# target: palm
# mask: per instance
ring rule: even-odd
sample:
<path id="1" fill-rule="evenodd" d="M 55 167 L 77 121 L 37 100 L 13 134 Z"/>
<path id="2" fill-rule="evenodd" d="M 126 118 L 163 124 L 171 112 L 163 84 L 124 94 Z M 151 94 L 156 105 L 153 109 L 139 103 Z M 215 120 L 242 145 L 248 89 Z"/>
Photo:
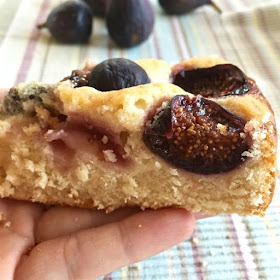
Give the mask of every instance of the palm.
<path id="1" fill-rule="evenodd" d="M 155 211 L 150 210 L 139 213 L 138 209 L 132 208 L 122 209 L 109 214 L 102 211 L 89 210 L 65 207 L 57 207 L 47 208 L 38 204 L 2 199 L 0 203 L 0 212 L 4 214 L 5 220 L 1 222 L 0 233 L 0 279 L 81 279 L 93 279 L 118 268 L 143 259 L 160 252 L 180 242 L 189 237 L 193 229 L 193 215 L 184 210 L 174 209 L 167 209 Z"/>

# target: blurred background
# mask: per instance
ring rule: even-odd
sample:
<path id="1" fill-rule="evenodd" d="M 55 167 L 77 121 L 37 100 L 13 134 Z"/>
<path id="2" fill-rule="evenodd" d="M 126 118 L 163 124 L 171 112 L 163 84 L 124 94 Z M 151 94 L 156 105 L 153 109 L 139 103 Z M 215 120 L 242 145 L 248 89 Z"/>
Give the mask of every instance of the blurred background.
<path id="1" fill-rule="evenodd" d="M 205 5 L 187 14 L 179 16 L 172 16 L 165 14 L 156 0 L 151 1 L 155 14 L 155 23 L 153 32 L 146 41 L 139 45 L 128 49 L 119 48 L 109 37 L 104 19 L 94 17 L 92 34 L 87 44 L 64 44 L 57 41 L 51 36 L 48 30 L 38 30 L 37 25 L 44 22 L 52 9 L 63 1 L 56 0 L 0 0 L 0 87 L 10 87 L 21 82 L 28 82 L 33 80 L 54 83 L 71 74 L 72 69 L 82 68 L 85 59 L 95 62 L 100 62 L 108 58 L 125 57 L 134 60 L 142 58 L 152 58 L 163 59 L 170 63 L 176 63 L 192 56 L 217 55 L 240 67 L 247 75 L 255 79 L 274 109 L 277 121 L 280 120 L 280 101 L 279 97 L 280 79 L 280 0 L 218 0 L 214 1 L 222 11 L 221 15 L 210 5 Z M 280 198 L 279 185 L 277 185 L 276 194 L 265 218 L 231 215 L 223 215 L 198 221 L 195 232 L 192 238 L 165 252 L 147 260 L 109 274 L 103 279 L 263 279 L 280 279 Z"/>

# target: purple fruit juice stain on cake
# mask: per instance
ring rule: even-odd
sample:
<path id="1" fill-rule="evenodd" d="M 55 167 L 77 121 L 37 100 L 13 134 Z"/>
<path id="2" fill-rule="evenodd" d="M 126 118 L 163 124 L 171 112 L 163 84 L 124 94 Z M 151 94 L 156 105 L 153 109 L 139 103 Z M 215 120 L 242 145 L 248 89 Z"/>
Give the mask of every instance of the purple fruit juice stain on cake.
<path id="1" fill-rule="evenodd" d="M 45 135 L 45 139 L 49 144 L 54 155 L 54 161 L 59 165 L 66 167 L 74 164 L 75 158 L 81 159 L 85 162 L 89 161 L 93 158 L 97 158 L 101 162 L 112 165 L 119 168 L 127 167 L 131 161 L 124 151 L 124 147 L 126 140 L 125 132 L 120 132 L 119 134 L 115 134 L 103 126 L 98 125 L 93 122 L 83 121 L 79 120 L 67 121 L 60 124 L 56 129 L 48 131 Z"/>

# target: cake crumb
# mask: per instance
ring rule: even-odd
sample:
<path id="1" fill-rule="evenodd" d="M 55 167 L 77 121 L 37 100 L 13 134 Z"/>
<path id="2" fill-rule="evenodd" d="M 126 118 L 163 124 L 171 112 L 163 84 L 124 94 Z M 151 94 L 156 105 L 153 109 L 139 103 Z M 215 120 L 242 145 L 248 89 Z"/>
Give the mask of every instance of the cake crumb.
<path id="1" fill-rule="evenodd" d="M 254 154 L 248 151 L 244 151 L 241 155 L 241 156 L 248 157 L 249 157 L 253 158 L 254 156 Z"/>
<path id="2" fill-rule="evenodd" d="M 105 135 L 104 135 L 101 140 L 103 144 L 107 144 L 108 142 L 108 137 Z"/>
<path id="3" fill-rule="evenodd" d="M 222 135 L 227 135 L 227 126 L 226 126 L 222 124 L 218 123 L 217 125 L 217 129 L 219 130 Z"/>
<path id="4" fill-rule="evenodd" d="M 170 169 L 169 172 L 171 175 L 177 176 L 178 174 L 178 170 L 176 169 Z"/>
<path id="5" fill-rule="evenodd" d="M 199 240 L 195 237 L 191 239 L 191 242 L 195 244 L 198 244 Z"/>
<path id="6" fill-rule="evenodd" d="M 160 163 L 157 161 L 155 163 L 155 167 L 159 169 L 162 167 Z"/>
<path id="7" fill-rule="evenodd" d="M 142 228 L 142 224 L 140 224 L 139 223 L 138 228 Z"/>
<path id="8" fill-rule="evenodd" d="M 5 121 L 0 121 L 0 136 L 5 136 L 8 131 L 10 130 L 11 126 L 11 124 Z"/>
<path id="9" fill-rule="evenodd" d="M 35 133 L 40 132 L 41 129 L 38 123 L 35 123 L 31 124 L 28 126 L 23 127 L 23 129 L 24 133 L 28 136 L 30 136 Z"/>
<path id="10" fill-rule="evenodd" d="M 80 166 L 80 167 L 76 169 L 76 174 L 79 180 L 83 182 L 87 182 L 89 179 L 89 171 L 85 165 L 84 165 Z"/>
<path id="11" fill-rule="evenodd" d="M 10 228 L 11 224 L 11 223 L 12 222 L 8 221 L 4 224 L 4 228 Z"/>
<path id="12" fill-rule="evenodd" d="M 103 150 L 103 154 L 104 154 L 105 161 L 113 162 L 117 162 L 117 158 L 113 150 Z"/>
<path id="13" fill-rule="evenodd" d="M 4 221 L 5 219 L 4 215 L 1 211 L 0 213 L 0 222 Z"/>
<path id="14" fill-rule="evenodd" d="M 79 194 L 78 191 L 72 188 L 71 191 L 71 192 L 68 196 L 71 198 L 78 199 L 79 198 Z"/>
<path id="15" fill-rule="evenodd" d="M 182 185 L 181 181 L 175 178 L 172 178 L 172 182 L 177 186 L 182 186 Z M 178 191 L 177 187 L 175 187 L 173 186 L 172 188 L 174 192 L 178 193 Z M 175 190 L 176 188 L 176 192 Z"/>
<path id="16" fill-rule="evenodd" d="M 208 263 L 204 260 L 203 261 L 198 263 L 200 267 L 204 267 L 203 268 L 207 267 Z"/>

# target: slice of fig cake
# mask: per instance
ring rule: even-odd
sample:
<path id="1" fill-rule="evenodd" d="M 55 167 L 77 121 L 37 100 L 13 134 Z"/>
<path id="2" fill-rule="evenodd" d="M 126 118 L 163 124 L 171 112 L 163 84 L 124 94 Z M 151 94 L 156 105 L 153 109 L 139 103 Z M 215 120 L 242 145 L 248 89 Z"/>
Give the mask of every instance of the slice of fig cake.
<path id="1" fill-rule="evenodd" d="M 134 62 L 126 59 L 109 59 L 97 65 L 87 63 L 84 69 L 74 71 L 62 81 L 52 85 L 34 82 L 15 86 L 0 102 L 0 196 L 45 203 L 111 210 L 126 206 L 138 206 L 142 208 L 180 207 L 209 214 L 230 213 L 257 215 L 263 216 L 273 197 L 276 175 L 276 129 L 274 115 L 270 106 L 253 79 L 249 78 L 237 67 L 215 57 L 195 57 L 172 66 L 161 60 L 145 59 Z"/>

